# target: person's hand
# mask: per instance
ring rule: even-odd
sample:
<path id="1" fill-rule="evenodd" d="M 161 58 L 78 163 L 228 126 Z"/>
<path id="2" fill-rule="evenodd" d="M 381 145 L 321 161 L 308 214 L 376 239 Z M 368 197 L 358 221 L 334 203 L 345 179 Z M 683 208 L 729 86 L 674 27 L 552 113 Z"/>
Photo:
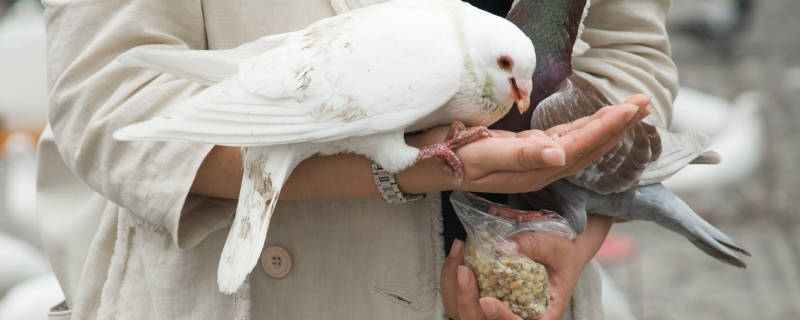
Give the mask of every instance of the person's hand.
<path id="1" fill-rule="evenodd" d="M 543 131 L 537 130 L 529 130 L 517 133 L 499 130 L 491 130 L 492 136 L 466 144 L 455 151 L 465 168 L 465 176 L 459 185 L 453 177 L 448 183 L 449 189 L 456 189 L 468 191 L 502 193 L 518 193 L 538 190 L 554 181 L 570 175 L 585 168 L 605 153 L 621 139 L 628 128 L 637 123 L 651 112 L 648 106 L 650 99 L 645 95 L 640 94 L 629 97 L 624 104 L 602 108 L 593 115 Z M 438 127 L 406 140 L 411 144 L 421 146 L 442 142 L 447 133 L 449 127 Z"/>
<path id="2" fill-rule="evenodd" d="M 572 240 L 542 232 L 528 232 L 516 235 L 511 238 L 517 245 L 518 252 L 544 265 L 547 270 L 550 289 L 550 299 L 544 315 L 540 320 L 561 320 L 569 304 L 573 290 L 583 269 L 600 247 L 612 224 L 612 219 L 608 217 L 590 216 L 586 231 Z M 499 300 L 491 297 L 479 298 L 476 277 L 464 264 L 464 242 L 455 239 L 449 255 L 444 263 L 441 278 L 441 290 L 446 314 L 453 319 L 462 320 L 512 320 L 521 319 Z"/>

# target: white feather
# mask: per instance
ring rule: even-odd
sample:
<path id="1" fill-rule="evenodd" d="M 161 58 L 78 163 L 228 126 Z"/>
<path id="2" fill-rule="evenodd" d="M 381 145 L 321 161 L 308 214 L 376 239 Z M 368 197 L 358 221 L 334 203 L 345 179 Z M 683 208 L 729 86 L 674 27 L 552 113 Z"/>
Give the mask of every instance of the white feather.
<path id="1" fill-rule="evenodd" d="M 390 171 L 398 171 L 412 165 L 420 151 L 405 144 L 404 133 L 461 120 L 470 125 L 488 125 L 498 120 L 510 109 L 512 102 L 508 77 L 531 78 L 535 65 L 535 52 L 529 39 L 510 22 L 457 1 L 395 0 L 322 20 L 302 30 L 279 36 L 272 36 L 235 49 L 215 51 L 168 51 L 150 47 L 136 50 L 124 55 L 121 61 L 214 85 L 180 104 L 170 114 L 115 131 L 114 138 L 122 140 L 179 140 L 243 147 L 244 174 L 236 215 L 220 260 L 218 282 L 221 292 L 234 293 L 256 264 L 265 240 L 271 216 L 284 183 L 297 163 L 316 153 L 327 154 L 346 152 L 363 154 Z M 500 69 L 495 61 L 504 54 L 516 59 L 513 73 Z"/>
<path id="2" fill-rule="evenodd" d="M 287 39 L 291 37 L 294 33 L 285 33 L 274 35 L 266 36 L 233 49 L 219 50 L 177 50 L 162 46 L 145 46 L 137 47 L 126 52 L 118 57 L 119 62 L 129 65 L 171 74 L 207 85 L 212 85 L 230 77 L 238 72 L 240 60 L 249 58 L 281 45 Z"/>
<path id="3" fill-rule="evenodd" d="M 713 142 L 710 147 L 721 155 L 722 160 L 720 164 L 712 166 L 698 165 L 690 166 L 682 170 L 664 183 L 669 188 L 681 193 L 704 192 L 715 190 L 743 181 L 757 169 L 763 160 L 765 132 L 763 120 L 760 114 L 760 105 L 762 101 L 758 92 L 751 91 L 743 93 L 723 109 L 719 115 L 707 118 L 712 121 L 718 119 L 725 122 L 718 125 L 719 129 L 715 132 L 711 132 Z M 675 107 L 698 110 L 698 114 L 710 114 L 717 110 L 705 110 L 708 105 L 694 103 Z M 690 126 L 685 126 L 690 130 L 699 130 Z M 686 102 L 703 102 L 706 100 L 690 101 Z M 702 126 L 708 127 L 709 123 Z"/>
<path id="4" fill-rule="evenodd" d="M 300 161 L 314 153 L 309 148 L 299 144 L 293 144 L 284 146 L 253 148 L 243 148 L 242 155 L 244 167 L 244 173 L 235 217 L 220 258 L 218 270 L 218 284 L 222 292 L 230 294 L 236 291 L 243 282 L 249 272 L 257 262 L 259 255 L 253 252 L 261 252 L 271 218 L 281 189 L 291 171 Z"/>

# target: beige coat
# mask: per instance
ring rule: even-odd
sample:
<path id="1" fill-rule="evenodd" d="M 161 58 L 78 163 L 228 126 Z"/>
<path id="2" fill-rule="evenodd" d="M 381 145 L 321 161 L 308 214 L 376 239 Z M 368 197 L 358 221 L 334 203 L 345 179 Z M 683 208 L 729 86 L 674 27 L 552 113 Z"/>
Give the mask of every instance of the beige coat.
<path id="1" fill-rule="evenodd" d="M 183 49 L 230 48 L 265 35 L 299 29 L 316 20 L 378 1 L 374 0 L 239 0 L 217 1 L 183 0 L 45 0 L 48 40 L 48 63 L 52 132 L 45 135 L 39 147 L 38 201 L 43 243 L 64 292 L 68 309 L 51 314 L 64 319 L 176 319 L 441 319 L 443 313 L 438 280 L 444 253 L 441 236 L 440 199 L 434 193 L 422 201 L 401 205 L 388 205 L 378 198 L 314 201 L 280 201 L 266 241 L 268 248 L 284 248 L 288 254 L 275 266 L 272 254 L 254 270 L 243 288 L 230 297 L 217 292 L 216 273 L 219 256 L 230 224 L 235 202 L 188 194 L 195 172 L 211 146 L 191 143 L 119 142 L 111 139 L 114 129 L 164 113 L 175 103 L 201 91 L 204 87 L 172 76 L 122 65 L 113 59 L 132 47 L 157 44 Z M 677 80 L 663 24 L 669 1 L 597 0 L 591 5 L 581 38 L 592 47 L 573 60 L 578 71 L 618 102 L 630 93 L 644 92 L 654 97 L 656 112 L 652 120 L 666 126 Z M 593 267 L 589 267 L 577 290 L 569 317 L 585 319 L 599 318 L 599 283 Z M 264 271 L 289 270 L 285 277 L 274 280 Z"/>

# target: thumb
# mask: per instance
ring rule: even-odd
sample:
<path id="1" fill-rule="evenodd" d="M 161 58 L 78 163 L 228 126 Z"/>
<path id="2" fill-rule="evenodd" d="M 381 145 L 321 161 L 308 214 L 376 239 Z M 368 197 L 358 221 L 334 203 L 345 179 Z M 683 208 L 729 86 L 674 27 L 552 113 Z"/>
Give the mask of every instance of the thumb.
<path id="1" fill-rule="evenodd" d="M 562 250 L 567 243 L 565 242 L 572 242 L 567 238 L 550 234 L 543 232 L 526 232 L 515 235 L 510 238 L 516 246 L 517 252 L 530 258 L 535 261 L 542 263 L 550 264 L 557 258 L 566 251 Z"/>

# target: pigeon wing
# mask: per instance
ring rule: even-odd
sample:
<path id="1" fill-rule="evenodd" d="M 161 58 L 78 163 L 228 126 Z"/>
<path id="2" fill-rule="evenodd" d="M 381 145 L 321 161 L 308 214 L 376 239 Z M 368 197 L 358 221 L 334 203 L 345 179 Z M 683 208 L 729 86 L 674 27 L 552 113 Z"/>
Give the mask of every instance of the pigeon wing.
<path id="1" fill-rule="evenodd" d="M 629 190 L 638 184 L 640 177 L 648 164 L 656 160 L 661 152 L 661 141 L 657 128 L 644 122 L 640 122 L 626 132 L 625 136 L 603 156 L 583 170 L 567 178 L 571 182 L 589 189 L 598 193 L 605 194 Z M 545 130 L 557 125 L 570 122 L 593 114 L 601 108 L 611 104 L 610 100 L 601 92 L 589 82 L 577 74 L 573 73 L 560 84 L 557 91 L 541 102 L 534 111 L 531 121 L 531 128 Z"/>
<path id="2" fill-rule="evenodd" d="M 169 115 L 126 127 L 114 133 L 117 139 L 187 140 L 221 145 L 240 146 L 274 145 L 301 142 L 321 143 L 353 136 L 363 136 L 403 129 L 444 105 L 459 89 L 463 69 L 462 56 L 450 23 L 434 13 L 420 14 L 419 10 L 404 10 L 400 7 L 393 10 L 377 10 L 371 14 L 364 11 L 338 19 L 326 19 L 282 41 L 280 46 L 239 62 L 238 72 L 178 106 Z M 394 41 L 384 41 L 387 33 L 394 33 Z"/>
<path id="3" fill-rule="evenodd" d="M 207 85 L 213 85 L 231 77 L 238 72 L 241 61 L 282 45 L 288 39 L 298 35 L 298 31 L 266 36 L 233 49 L 215 50 L 181 50 L 166 46 L 160 45 L 136 47 L 120 55 L 117 59 L 120 63 L 143 68 L 159 71 Z"/>
<path id="4" fill-rule="evenodd" d="M 676 173 L 688 164 L 716 164 L 720 162 L 720 157 L 716 152 L 707 150 L 711 144 L 711 139 L 704 134 L 696 132 L 686 133 L 673 133 L 658 127 L 659 135 L 662 140 L 663 149 L 660 157 L 647 167 L 640 178 L 640 185 L 647 185 L 662 182 Z"/>

